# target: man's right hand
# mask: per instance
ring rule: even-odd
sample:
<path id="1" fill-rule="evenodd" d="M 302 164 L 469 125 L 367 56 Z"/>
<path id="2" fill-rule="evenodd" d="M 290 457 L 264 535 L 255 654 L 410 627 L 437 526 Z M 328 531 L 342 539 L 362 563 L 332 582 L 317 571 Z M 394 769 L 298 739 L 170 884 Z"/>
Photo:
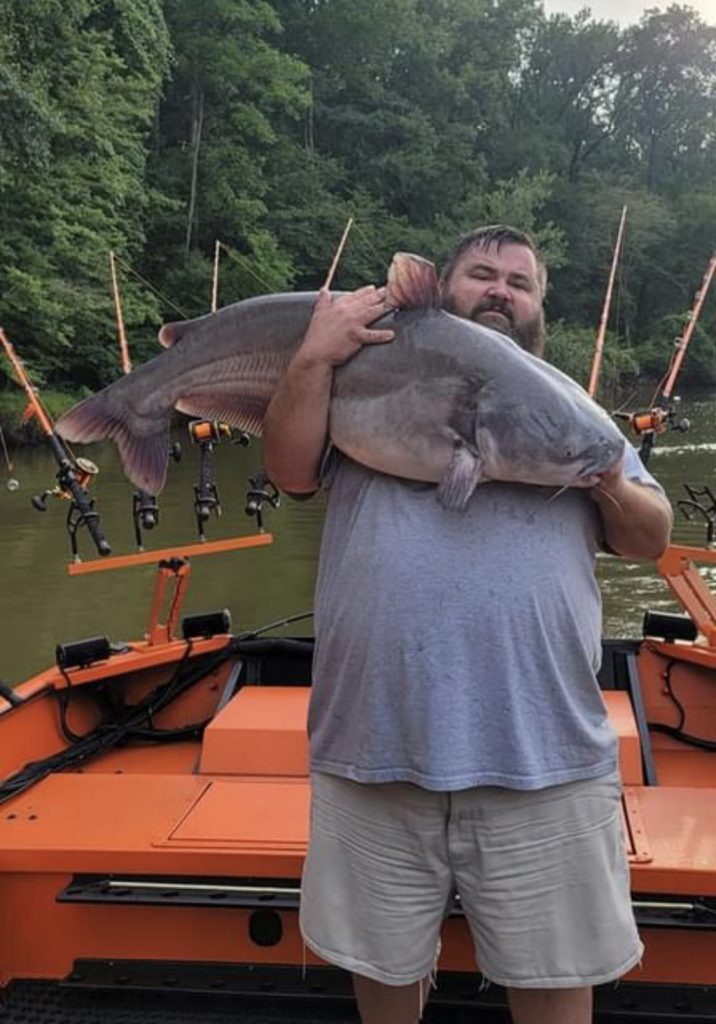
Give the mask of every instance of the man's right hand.
<path id="1" fill-rule="evenodd" d="M 366 344 L 383 344 L 393 340 L 395 331 L 388 329 L 371 330 L 368 326 L 392 309 L 386 302 L 386 289 L 372 286 L 363 287 L 353 292 L 334 296 L 325 288 L 320 291 L 311 321 L 298 353 L 300 359 L 333 367 L 345 363 Z"/>

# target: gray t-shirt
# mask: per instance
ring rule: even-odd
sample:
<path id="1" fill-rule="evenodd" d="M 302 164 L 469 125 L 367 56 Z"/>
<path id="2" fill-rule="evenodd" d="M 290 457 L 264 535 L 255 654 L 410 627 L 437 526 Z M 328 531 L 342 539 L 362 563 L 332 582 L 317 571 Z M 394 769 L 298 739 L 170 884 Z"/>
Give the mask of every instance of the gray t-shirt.
<path id="1" fill-rule="evenodd" d="M 593 567 L 601 539 L 599 511 L 586 494 L 572 488 L 550 502 L 554 488 L 498 483 L 479 485 L 464 512 L 446 512 L 437 502 L 434 487 L 378 474 L 339 456 L 329 491 L 316 591 L 316 646 L 309 726 L 311 769 L 362 782 L 407 781 L 431 790 L 449 791 L 483 784 L 530 790 L 606 774 L 616 767 L 616 738 L 609 724 L 596 679 L 601 657 L 601 601 Z M 658 487 L 629 446 L 626 475 Z"/>

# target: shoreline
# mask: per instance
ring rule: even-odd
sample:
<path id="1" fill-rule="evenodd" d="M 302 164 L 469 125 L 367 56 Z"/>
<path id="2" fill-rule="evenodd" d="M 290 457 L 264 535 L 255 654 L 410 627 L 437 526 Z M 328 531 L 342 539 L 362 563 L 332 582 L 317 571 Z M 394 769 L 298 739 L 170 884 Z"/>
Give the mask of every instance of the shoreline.
<path id="1" fill-rule="evenodd" d="M 28 403 L 25 393 L 19 388 L 15 391 L 0 391 L 0 425 L 7 445 L 13 448 L 30 447 L 44 443 L 45 437 L 34 417 L 24 419 Z M 86 392 L 73 394 L 56 391 L 42 391 L 39 396 L 43 405 L 53 421 L 86 396 Z"/>

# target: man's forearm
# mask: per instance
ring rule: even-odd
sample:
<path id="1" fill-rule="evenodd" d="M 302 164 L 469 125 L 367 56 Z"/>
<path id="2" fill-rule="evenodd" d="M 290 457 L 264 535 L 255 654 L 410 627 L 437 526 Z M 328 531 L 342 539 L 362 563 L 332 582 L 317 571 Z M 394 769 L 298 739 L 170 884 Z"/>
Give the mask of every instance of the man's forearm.
<path id="1" fill-rule="evenodd" d="M 333 299 L 327 291 L 321 290 L 305 337 L 278 386 L 264 418 L 264 458 L 266 471 L 276 486 L 289 493 L 310 494 L 318 489 L 320 467 L 328 436 L 328 421 L 334 368 L 342 365 L 358 353 L 364 344 L 385 344 L 394 338 L 392 329 L 372 329 L 368 326 L 387 312 L 386 289 L 366 286 L 352 293 L 348 293 Z"/>
<path id="2" fill-rule="evenodd" d="M 328 435 L 328 419 L 332 382 L 332 366 L 304 354 L 300 348 L 279 384 L 270 404 L 264 422 L 264 464 L 270 479 L 281 489 L 289 493 L 308 494 L 317 491 L 319 484 L 319 471 Z"/>
<path id="3" fill-rule="evenodd" d="M 594 489 L 590 492 L 601 513 L 606 544 L 616 553 L 629 558 L 654 560 L 661 555 L 668 543 L 673 520 L 673 513 L 666 499 L 652 487 L 624 478 L 616 488 L 608 490 Z"/>

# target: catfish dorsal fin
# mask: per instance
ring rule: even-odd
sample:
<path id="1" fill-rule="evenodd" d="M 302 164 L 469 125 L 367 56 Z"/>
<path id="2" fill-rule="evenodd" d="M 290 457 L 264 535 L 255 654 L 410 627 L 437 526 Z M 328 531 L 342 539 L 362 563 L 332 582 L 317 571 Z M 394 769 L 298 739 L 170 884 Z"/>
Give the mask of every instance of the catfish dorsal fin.
<path id="1" fill-rule="evenodd" d="M 420 256 L 404 252 L 397 252 L 393 257 L 387 276 L 387 302 L 397 308 L 424 307 L 438 307 L 442 304 L 437 274 L 434 264 Z"/>
<path id="2" fill-rule="evenodd" d="M 186 321 L 179 321 L 166 323 L 160 328 L 158 338 L 161 345 L 166 348 L 169 348 L 179 341 L 193 321 Z"/>

